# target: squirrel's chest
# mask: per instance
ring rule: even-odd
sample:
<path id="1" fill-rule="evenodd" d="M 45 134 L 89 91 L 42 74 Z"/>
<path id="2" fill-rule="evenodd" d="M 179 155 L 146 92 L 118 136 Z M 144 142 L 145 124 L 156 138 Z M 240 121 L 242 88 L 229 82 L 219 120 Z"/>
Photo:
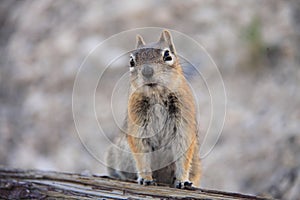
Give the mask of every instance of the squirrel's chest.
<path id="1" fill-rule="evenodd" d="M 158 99 L 146 97 L 141 100 L 140 103 L 136 104 L 134 109 L 132 109 L 130 114 L 137 117 L 139 122 L 139 126 L 138 131 L 136 134 L 138 137 L 147 138 L 146 141 L 152 145 L 157 147 L 162 145 L 175 135 L 178 129 L 179 124 L 181 116 L 180 112 L 181 108 L 179 101 L 180 102 L 175 94 L 170 94 Z"/>
<path id="2" fill-rule="evenodd" d="M 172 138 L 176 135 L 177 129 L 178 124 L 176 123 L 177 121 L 175 117 L 171 114 L 169 108 L 164 105 L 158 104 L 154 104 L 156 105 L 151 106 L 146 117 L 144 126 L 140 127 L 139 131 L 139 135 L 144 138 L 143 142 L 145 142 L 154 149 L 161 148 L 159 147 L 164 146 L 169 142 L 171 137 Z"/>
<path id="3" fill-rule="evenodd" d="M 170 118 L 168 109 L 165 105 L 159 104 L 155 104 L 151 106 L 150 106 L 147 114 L 145 117 L 145 123 L 143 127 L 145 132 L 150 132 L 156 135 L 162 135 L 162 132 L 165 131 L 165 125 L 168 123 L 170 123 L 171 118 Z"/>

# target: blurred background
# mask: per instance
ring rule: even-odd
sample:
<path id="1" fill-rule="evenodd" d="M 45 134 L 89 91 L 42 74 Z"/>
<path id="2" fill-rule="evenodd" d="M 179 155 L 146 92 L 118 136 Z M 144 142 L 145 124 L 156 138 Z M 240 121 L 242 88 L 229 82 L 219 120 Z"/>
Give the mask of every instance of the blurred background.
<path id="1" fill-rule="evenodd" d="M 77 134 L 72 113 L 72 94 L 75 77 L 83 60 L 96 45 L 113 35 L 126 30 L 141 27 L 164 27 L 182 32 L 193 38 L 205 47 L 218 66 L 226 88 L 227 98 L 227 114 L 222 134 L 212 152 L 203 159 L 203 170 L 202 187 L 254 194 L 266 194 L 285 199 L 298 199 L 300 195 L 300 106 L 300 5 L 297 0 L 251 1 L 140 1 L 136 0 L 128 1 L 55 1 L 51 0 L 35 1 L 3 0 L 0 5 L 0 166 L 16 168 L 31 169 L 54 170 L 80 173 L 88 170 L 92 173 L 105 174 L 105 168 L 84 147 Z M 110 103 L 111 92 L 115 83 L 126 70 L 127 63 L 117 62 L 117 67 L 112 67 L 103 80 L 102 88 L 97 93 L 99 115 L 110 139 L 118 133 L 112 127 L 111 114 L 100 105 Z M 199 100 L 200 122 L 204 122 L 201 129 L 205 130 L 208 125 L 209 99 L 205 90 Z M 106 53 L 93 54 L 87 65 L 103 70 L 102 61 L 107 55 L 120 52 L 118 49 L 108 49 Z M 106 146 L 104 140 L 89 138 L 104 156 Z M 98 132 L 98 127 L 89 126 L 90 116 L 83 117 L 81 123 L 86 124 L 87 132 Z M 116 113 L 121 112 L 126 104 L 126 91 L 122 98 L 116 104 Z M 200 92 L 203 80 L 194 77 L 190 79 L 197 85 L 198 80 Z M 127 41 L 134 47 L 135 35 Z M 84 113 L 85 105 L 77 107 Z M 207 140 L 209 147 L 215 142 Z M 146 42 L 154 39 L 145 37 Z M 159 35 L 153 35 L 155 40 Z"/>

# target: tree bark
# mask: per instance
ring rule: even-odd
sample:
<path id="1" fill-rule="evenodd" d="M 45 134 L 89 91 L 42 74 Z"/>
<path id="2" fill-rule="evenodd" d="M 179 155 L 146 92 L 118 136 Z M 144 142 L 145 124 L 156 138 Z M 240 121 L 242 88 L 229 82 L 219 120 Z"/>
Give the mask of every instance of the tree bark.
<path id="1" fill-rule="evenodd" d="M 196 188 L 191 188 L 188 190 L 177 189 L 164 186 L 141 186 L 136 183 L 116 180 L 103 176 L 74 174 L 70 173 L 54 172 L 34 170 L 27 170 L 5 169 L 0 169 L 0 199 L 53 199 L 96 199 L 94 198 L 101 199 L 210 199 L 214 200 L 221 199 L 237 199 L 260 200 L 267 198 L 241 194 L 211 190 L 207 190 Z"/>

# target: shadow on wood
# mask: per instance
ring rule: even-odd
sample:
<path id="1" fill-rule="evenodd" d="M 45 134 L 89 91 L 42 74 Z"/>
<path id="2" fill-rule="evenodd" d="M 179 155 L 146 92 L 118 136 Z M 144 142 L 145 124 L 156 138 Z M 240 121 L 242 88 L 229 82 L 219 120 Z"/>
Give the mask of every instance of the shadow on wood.
<path id="1" fill-rule="evenodd" d="M 267 199 L 265 198 L 241 194 L 194 188 L 187 190 L 178 189 L 161 186 L 141 186 L 135 183 L 115 180 L 102 176 L 97 176 L 93 175 L 89 176 L 77 174 L 34 170 L 26 170 L 4 169 L 0 169 L 0 198 L 9 199 L 30 199 L 28 198 L 40 199 L 49 198 L 54 199 L 58 198 L 75 199 L 93 199 L 97 198 L 106 199 L 124 199 L 128 198 L 133 199 L 213 199 L 243 199 L 254 200 Z"/>

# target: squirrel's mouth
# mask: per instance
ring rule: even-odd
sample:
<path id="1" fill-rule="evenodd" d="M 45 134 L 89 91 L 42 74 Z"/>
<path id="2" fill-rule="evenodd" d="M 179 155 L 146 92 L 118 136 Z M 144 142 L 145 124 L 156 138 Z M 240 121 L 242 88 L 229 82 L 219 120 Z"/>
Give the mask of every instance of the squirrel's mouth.
<path id="1" fill-rule="evenodd" d="M 157 83 L 147 83 L 146 85 L 150 87 L 154 87 L 157 86 Z"/>

